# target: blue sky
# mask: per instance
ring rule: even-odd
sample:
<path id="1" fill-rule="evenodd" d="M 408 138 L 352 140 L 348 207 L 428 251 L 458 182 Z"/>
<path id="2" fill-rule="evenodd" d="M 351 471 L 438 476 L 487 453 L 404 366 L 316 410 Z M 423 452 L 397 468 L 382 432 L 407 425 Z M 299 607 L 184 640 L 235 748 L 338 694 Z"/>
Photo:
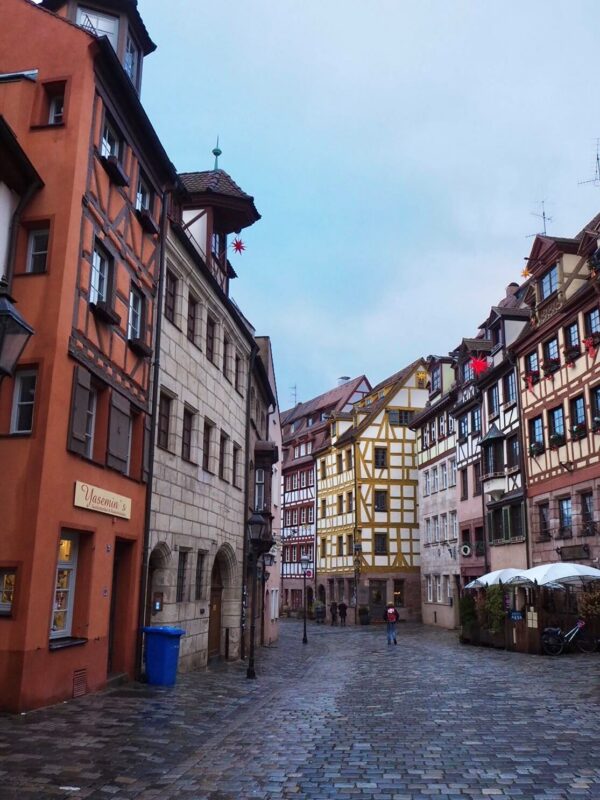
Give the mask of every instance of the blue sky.
<path id="1" fill-rule="evenodd" d="M 272 336 L 281 409 L 293 404 L 292 385 L 302 401 L 330 388 L 341 375 L 367 374 L 374 384 L 419 356 L 452 350 L 462 336 L 471 336 L 511 281 L 518 280 L 540 220 L 534 216 L 545 198 L 551 235 L 573 235 L 600 210 L 600 188 L 577 183 L 594 176 L 596 138 L 600 136 L 594 61 L 600 24 L 600 8 L 596 2 L 469 2 L 442 0 L 226 0 L 220 2 L 139 0 L 139 9 L 159 49 L 145 60 L 142 100 L 178 171 L 211 169 L 217 133 L 223 152 L 220 164 L 255 200 L 263 219 L 242 234 L 248 250 L 230 257 L 239 276 L 230 292 L 260 333 Z"/>

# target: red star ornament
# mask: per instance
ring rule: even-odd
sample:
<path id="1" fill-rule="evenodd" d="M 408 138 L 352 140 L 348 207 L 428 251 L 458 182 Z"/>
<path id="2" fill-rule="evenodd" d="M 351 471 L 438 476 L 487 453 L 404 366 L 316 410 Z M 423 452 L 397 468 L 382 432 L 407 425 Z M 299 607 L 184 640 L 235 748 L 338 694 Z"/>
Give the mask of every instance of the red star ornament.
<path id="1" fill-rule="evenodd" d="M 234 240 L 232 244 L 233 250 L 237 253 L 241 254 L 246 248 L 246 247 L 242 240 L 238 238 L 234 239 Z"/>
<path id="2" fill-rule="evenodd" d="M 470 364 L 473 372 L 476 377 L 478 377 L 487 370 L 488 366 L 487 358 L 475 356 L 471 358 Z"/>

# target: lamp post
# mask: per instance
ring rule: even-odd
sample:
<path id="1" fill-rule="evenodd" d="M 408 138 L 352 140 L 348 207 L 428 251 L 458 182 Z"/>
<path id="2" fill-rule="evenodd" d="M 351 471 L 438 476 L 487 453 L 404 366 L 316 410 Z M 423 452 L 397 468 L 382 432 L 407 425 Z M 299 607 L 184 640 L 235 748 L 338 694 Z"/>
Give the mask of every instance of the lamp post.
<path id="1" fill-rule="evenodd" d="M 355 625 L 358 624 L 358 587 L 360 572 L 362 547 L 361 543 L 355 542 L 354 545 L 354 557 L 353 561 L 354 565 L 354 619 Z"/>
<path id="2" fill-rule="evenodd" d="M 255 664 L 256 606 L 258 562 L 259 557 L 270 550 L 274 543 L 268 524 L 263 515 L 254 511 L 247 523 L 247 532 L 250 546 L 249 553 L 252 559 L 252 583 L 250 640 L 249 657 L 246 678 L 251 679 L 256 679 Z"/>
<path id="3" fill-rule="evenodd" d="M 7 282 L 3 278 L 0 282 L 0 381 L 7 375 L 12 375 L 17 362 L 30 337 L 34 332 L 33 328 L 26 322 L 13 305 L 14 301 L 9 295 Z"/>
<path id="4" fill-rule="evenodd" d="M 300 560 L 303 574 L 303 638 L 302 640 L 303 644 L 307 644 L 307 629 L 306 625 L 307 621 L 307 604 L 306 581 L 306 576 L 310 561 L 310 557 L 306 554 L 301 556 Z"/>

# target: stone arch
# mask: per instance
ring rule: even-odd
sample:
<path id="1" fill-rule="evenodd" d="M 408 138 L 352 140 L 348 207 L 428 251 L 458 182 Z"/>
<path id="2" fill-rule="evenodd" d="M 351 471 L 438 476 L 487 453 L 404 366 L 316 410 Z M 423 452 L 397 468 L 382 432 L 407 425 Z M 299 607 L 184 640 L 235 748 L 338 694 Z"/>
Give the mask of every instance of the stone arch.
<path id="1" fill-rule="evenodd" d="M 318 587 L 318 600 L 323 603 L 326 603 L 326 590 L 324 584 L 320 583 Z"/>
<path id="2" fill-rule="evenodd" d="M 234 551 L 230 544 L 224 543 L 218 549 L 213 560 L 210 576 L 210 600 L 208 646 L 208 657 L 215 657 L 236 658 L 239 654 L 240 612 L 239 599 L 240 580 L 238 560 Z"/>
<path id="3" fill-rule="evenodd" d="M 172 588 L 171 563 L 172 551 L 165 542 L 158 542 L 151 552 L 148 562 L 148 572 L 146 606 L 146 624 L 155 624 L 161 621 L 163 608 L 171 601 L 170 593 Z M 162 609 L 158 609 L 156 602 L 162 603 Z"/>

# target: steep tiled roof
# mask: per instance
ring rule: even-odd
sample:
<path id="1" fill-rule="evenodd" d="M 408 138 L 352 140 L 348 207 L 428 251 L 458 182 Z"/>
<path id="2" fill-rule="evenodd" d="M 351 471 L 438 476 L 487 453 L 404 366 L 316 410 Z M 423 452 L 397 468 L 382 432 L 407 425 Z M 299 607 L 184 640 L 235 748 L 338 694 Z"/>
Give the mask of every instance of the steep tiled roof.
<path id="1" fill-rule="evenodd" d="M 340 410 L 346 403 L 348 399 L 364 380 L 370 386 L 365 375 L 361 375 L 334 388 L 310 400 L 303 403 L 299 403 L 293 408 L 286 410 L 281 413 L 281 424 L 285 425 L 303 417 L 309 416 L 325 410 Z"/>
<path id="2" fill-rule="evenodd" d="M 180 173 L 179 176 L 185 189 L 191 193 L 200 193 L 209 192 L 217 194 L 241 198 L 248 200 L 253 200 L 253 198 L 242 190 L 233 180 L 230 175 L 221 169 L 217 169 L 211 171 Z"/>

